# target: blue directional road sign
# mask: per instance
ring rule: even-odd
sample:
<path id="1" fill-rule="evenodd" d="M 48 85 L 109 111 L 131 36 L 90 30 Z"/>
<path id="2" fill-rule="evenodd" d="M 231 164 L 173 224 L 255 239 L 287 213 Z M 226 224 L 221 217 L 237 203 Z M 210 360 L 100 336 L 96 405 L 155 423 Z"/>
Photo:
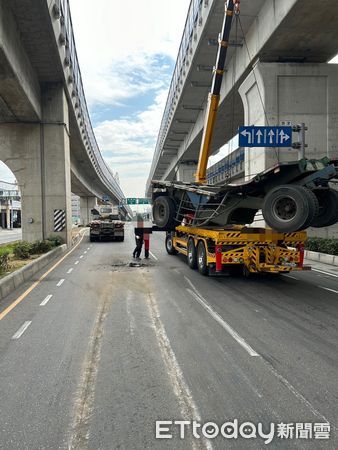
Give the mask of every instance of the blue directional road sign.
<path id="1" fill-rule="evenodd" d="M 271 127 L 265 126 L 256 127 L 254 126 L 250 126 L 246 127 L 239 127 L 239 147 L 292 147 L 292 127 L 278 126 Z"/>

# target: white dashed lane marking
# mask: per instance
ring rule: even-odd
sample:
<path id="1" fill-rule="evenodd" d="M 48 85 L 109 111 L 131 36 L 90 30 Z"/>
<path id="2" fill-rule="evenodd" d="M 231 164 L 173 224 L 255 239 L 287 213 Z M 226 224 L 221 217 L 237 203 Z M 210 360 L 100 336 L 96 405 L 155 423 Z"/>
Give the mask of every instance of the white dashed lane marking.
<path id="1" fill-rule="evenodd" d="M 322 286 L 317 286 L 320 288 L 334 293 L 338 294 L 338 291 L 333 289 Z"/>
<path id="2" fill-rule="evenodd" d="M 49 295 L 47 295 L 44 300 L 40 303 L 40 306 L 45 306 L 52 297 L 53 295 L 51 294 Z"/>
<path id="3" fill-rule="evenodd" d="M 327 275 L 337 278 L 338 278 L 338 275 L 324 271 L 318 269 L 312 268 L 312 271 L 321 273 Z"/>
<path id="4" fill-rule="evenodd" d="M 65 279 L 60 279 L 60 280 L 57 284 L 56 286 L 59 287 L 64 283 Z"/>
<path id="5" fill-rule="evenodd" d="M 20 338 L 30 325 L 33 322 L 29 321 L 26 321 L 11 338 L 16 340 Z"/>
<path id="6" fill-rule="evenodd" d="M 290 275 L 284 275 L 284 277 L 290 278 L 298 281 L 299 280 L 295 277 Z"/>

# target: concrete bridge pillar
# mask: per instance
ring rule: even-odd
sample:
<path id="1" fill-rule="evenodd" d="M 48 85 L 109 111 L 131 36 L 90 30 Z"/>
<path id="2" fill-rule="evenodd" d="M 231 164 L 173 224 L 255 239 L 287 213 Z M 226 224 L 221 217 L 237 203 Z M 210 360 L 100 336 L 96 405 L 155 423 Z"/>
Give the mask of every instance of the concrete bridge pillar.
<path id="1" fill-rule="evenodd" d="M 21 191 L 22 199 L 22 225 L 23 239 L 29 241 L 44 239 L 51 235 L 56 234 L 61 236 L 65 243 L 71 244 L 71 198 L 70 175 L 69 140 L 69 126 L 67 102 L 62 85 L 45 85 L 42 91 L 42 102 L 43 118 L 41 123 L 16 123 L 0 124 L 0 158 L 14 173 Z"/>
<path id="2" fill-rule="evenodd" d="M 71 238 L 72 221 L 71 212 L 71 175 L 70 162 L 69 123 L 68 106 L 66 96 L 62 84 L 48 84 L 43 87 L 42 98 L 43 123 L 41 127 L 41 161 L 43 209 L 44 222 L 43 223 L 44 228 L 43 233 L 48 236 L 55 234 L 60 235 L 66 243 L 71 244 Z"/>
<path id="3" fill-rule="evenodd" d="M 177 182 L 178 181 L 188 182 L 195 181 L 195 174 L 197 170 L 197 165 L 195 161 L 191 161 L 193 162 L 180 163 L 177 168 L 176 175 Z"/>
<path id="4" fill-rule="evenodd" d="M 258 62 L 254 68 L 239 88 L 239 92 L 244 106 L 244 125 L 250 125 L 263 126 L 267 125 L 276 126 L 289 121 L 293 124 L 305 123 L 308 128 L 306 139 L 308 146 L 306 150 L 306 158 L 319 158 L 325 156 L 338 157 L 338 65 L 330 64 L 262 63 Z M 245 178 L 249 179 L 256 174 L 280 162 L 298 160 L 298 151 L 282 148 L 247 148 L 245 152 Z M 294 142 L 298 139 L 297 134 L 293 134 Z"/>
<path id="5" fill-rule="evenodd" d="M 97 200 L 95 196 L 89 196 L 85 197 L 80 197 L 80 211 L 81 223 L 85 226 L 90 222 L 92 217 L 91 212 L 92 209 L 97 208 Z"/>
<path id="6" fill-rule="evenodd" d="M 338 158 L 338 65 L 332 64 L 259 63 L 254 68 L 239 88 L 239 92 L 244 106 L 244 125 L 269 126 L 280 125 L 284 122 L 290 122 L 294 125 L 305 123 L 308 128 L 306 135 L 306 157 L 317 159 L 326 156 L 333 158 Z M 256 174 L 280 162 L 293 161 L 299 159 L 297 150 L 285 148 L 245 148 L 245 180 L 250 179 Z M 334 226 L 329 228 L 309 229 L 309 235 L 324 236 L 338 236 L 338 227 Z M 293 133 L 293 142 L 298 141 L 298 135 Z M 264 225 L 263 221 L 258 221 L 254 224 L 258 226 Z M 260 218 L 258 213 L 256 220 Z"/>

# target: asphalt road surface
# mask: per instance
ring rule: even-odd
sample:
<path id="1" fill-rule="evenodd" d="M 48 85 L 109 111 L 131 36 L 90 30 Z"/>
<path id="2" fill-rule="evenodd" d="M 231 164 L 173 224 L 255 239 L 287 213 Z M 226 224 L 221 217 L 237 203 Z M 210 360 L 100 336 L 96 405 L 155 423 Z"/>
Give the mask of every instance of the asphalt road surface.
<path id="1" fill-rule="evenodd" d="M 196 449 L 338 449 L 338 275 L 315 271 L 292 274 L 287 276 L 246 279 L 239 277 L 206 278 L 188 268 L 182 256 L 168 256 L 164 249 L 162 233 L 152 236 L 150 261 L 141 260 L 138 267 L 129 267 L 134 243 L 132 225 L 128 223 L 125 243 L 90 243 L 87 235 L 68 255 L 35 276 L 33 290 L 30 282 L 0 302 L 0 449 L 7 449 Z M 162 424 L 155 421 L 186 421 L 190 423 Z M 328 437 L 326 422 L 331 426 Z M 48 268 L 50 272 L 39 281 Z M 157 433 L 167 438 L 155 438 Z"/>
<path id="2" fill-rule="evenodd" d="M 21 228 L 16 228 L 18 229 L 7 230 L 3 230 L 5 229 L 0 230 L 0 244 L 2 244 L 20 240 L 22 239 L 22 232 Z"/>

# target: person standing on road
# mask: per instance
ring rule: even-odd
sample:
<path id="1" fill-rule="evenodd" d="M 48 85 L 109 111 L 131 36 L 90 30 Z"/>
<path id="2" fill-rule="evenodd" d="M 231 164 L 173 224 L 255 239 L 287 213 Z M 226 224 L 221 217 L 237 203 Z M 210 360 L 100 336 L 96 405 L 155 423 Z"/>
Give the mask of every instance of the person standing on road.
<path id="1" fill-rule="evenodd" d="M 143 236 L 141 232 L 135 230 L 135 236 L 136 246 L 133 252 L 133 258 L 135 258 L 139 259 L 142 250 L 143 242 Z"/>

